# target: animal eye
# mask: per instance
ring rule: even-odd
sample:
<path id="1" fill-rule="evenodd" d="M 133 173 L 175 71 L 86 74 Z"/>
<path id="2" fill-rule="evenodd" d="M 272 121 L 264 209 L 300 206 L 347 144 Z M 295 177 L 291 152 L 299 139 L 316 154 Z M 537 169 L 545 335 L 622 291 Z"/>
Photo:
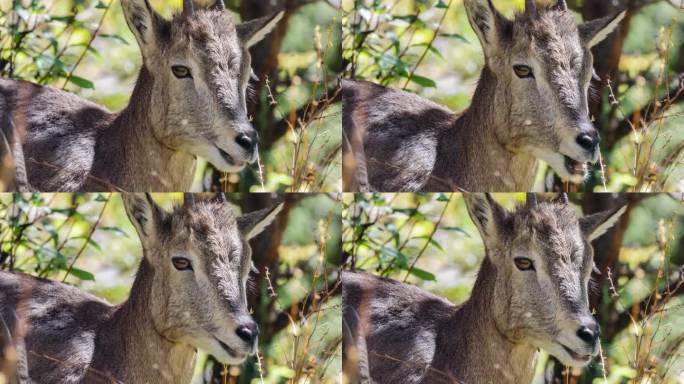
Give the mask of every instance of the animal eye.
<path id="1" fill-rule="evenodd" d="M 192 270 L 192 266 L 190 261 L 186 258 L 180 257 L 173 257 L 172 260 L 173 266 L 178 270 Z"/>
<path id="2" fill-rule="evenodd" d="M 171 67 L 171 68 L 174 75 L 175 76 L 180 79 L 183 78 L 192 78 L 192 76 L 189 68 L 185 66 L 179 65 L 175 65 Z"/>
<path id="3" fill-rule="evenodd" d="M 519 78 L 534 78 L 534 75 L 531 68 L 529 66 L 523 65 L 514 65 L 513 68 L 516 74 Z"/>
<path id="4" fill-rule="evenodd" d="M 533 262 L 529 259 L 524 257 L 517 257 L 513 260 L 517 268 L 522 271 L 533 270 L 535 270 Z"/>

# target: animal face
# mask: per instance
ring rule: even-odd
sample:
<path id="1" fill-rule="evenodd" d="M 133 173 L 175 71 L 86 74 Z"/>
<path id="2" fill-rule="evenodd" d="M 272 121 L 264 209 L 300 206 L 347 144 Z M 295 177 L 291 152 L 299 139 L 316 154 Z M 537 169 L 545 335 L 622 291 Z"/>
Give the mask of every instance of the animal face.
<path id="1" fill-rule="evenodd" d="M 236 172 L 256 160 L 258 135 L 248 119 L 246 104 L 246 93 L 252 71 L 249 47 L 255 44 L 274 28 L 282 13 L 236 26 L 221 2 L 210 8 L 194 10 L 191 3 L 187 2 L 183 13 L 176 16 L 170 21 L 163 20 L 150 6 L 146 0 L 123 0 L 122 4 L 128 24 L 138 40 L 144 59 L 144 70 L 151 78 L 149 96 L 155 137 L 168 147 L 187 152 L 205 158 L 221 171 Z"/>
<path id="2" fill-rule="evenodd" d="M 574 17 L 561 0 L 556 6 L 537 9 L 533 1 L 528 0 L 527 11 L 512 20 L 508 20 L 495 9 L 490 0 L 465 0 L 471 24 L 480 38 L 486 57 L 487 71 L 496 78 L 496 93 L 492 100 L 503 109 L 500 113 L 506 124 L 500 124 L 505 131 L 496 133 L 505 140 L 510 151 L 527 153 L 547 162 L 562 179 L 578 183 L 583 182 L 587 174 L 587 163 L 596 163 L 600 156 L 598 132 L 590 121 L 588 106 L 588 91 L 593 72 L 593 58 L 589 49 L 608 35 L 618 24 L 624 15 L 598 20 L 577 26 Z"/>
<path id="3" fill-rule="evenodd" d="M 470 214 L 478 227 L 485 242 L 488 260 L 496 269 L 494 300 L 495 315 L 498 328 L 511 339 L 545 349 L 566 365 L 580 367 L 586 365 L 598 353 L 600 332 L 598 324 L 592 316 L 588 302 L 588 285 L 593 266 L 593 250 L 589 242 L 602 234 L 617 221 L 624 208 L 616 212 L 606 212 L 578 219 L 573 208 L 562 199 L 552 202 L 529 205 L 511 213 L 499 206 L 490 196 L 474 195 L 466 198 Z"/>
<path id="4" fill-rule="evenodd" d="M 149 195 L 131 194 L 123 196 L 127 212 L 137 230 L 143 245 L 145 260 L 154 268 L 154 276 L 151 285 L 154 326 L 170 339 L 207 351 L 223 363 L 236 364 L 255 352 L 258 329 L 247 308 L 246 285 L 251 265 L 251 250 L 247 241 L 272 222 L 282 206 L 279 206 L 236 217 L 226 203 L 219 199 L 195 202 L 191 201 L 169 213 L 157 206 Z"/>

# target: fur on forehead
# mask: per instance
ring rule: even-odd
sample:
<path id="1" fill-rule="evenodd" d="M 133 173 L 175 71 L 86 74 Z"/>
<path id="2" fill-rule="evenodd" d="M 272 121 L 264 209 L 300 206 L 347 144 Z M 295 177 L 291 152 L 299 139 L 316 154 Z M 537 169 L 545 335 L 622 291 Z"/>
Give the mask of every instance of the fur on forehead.
<path id="1" fill-rule="evenodd" d="M 552 201 L 540 202 L 537 207 L 531 208 L 527 205 L 518 207 L 512 218 L 511 229 L 513 233 L 517 233 L 525 237 L 535 235 L 543 237 L 553 234 L 561 234 L 564 236 L 577 234 L 579 237 L 579 222 L 576 211 L 571 205 L 560 202 Z"/>
<path id="2" fill-rule="evenodd" d="M 526 205 L 518 207 L 514 215 L 514 226 L 522 229 L 523 226 L 535 229 L 550 228 L 556 228 L 563 230 L 574 227 L 579 229 L 579 221 L 575 210 L 571 205 L 555 201 L 540 201 L 536 207 L 532 208 Z"/>
<path id="3" fill-rule="evenodd" d="M 171 37 L 169 43 L 172 47 L 175 42 L 182 41 L 188 41 L 193 45 L 201 49 L 217 45 L 229 47 L 233 49 L 239 50 L 238 41 L 235 22 L 228 11 L 209 8 L 196 9 L 194 14 L 190 16 L 181 13 L 175 16 L 171 23 Z"/>
<path id="4" fill-rule="evenodd" d="M 217 234 L 229 236 L 238 234 L 238 230 L 235 213 L 231 207 L 226 203 L 217 201 L 213 199 L 198 199 L 192 206 L 182 205 L 175 206 L 172 212 L 167 215 L 167 221 L 163 228 L 168 229 L 166 237 L 170 239 L 173 233 L 187 233 L 188 231 L 201 238 L 206 238 Z"/>
<path id="5" fill-rule="evenodd" d="M 577 24 L 575 18 L 571 12 L 560 10 L 554 7 L 540 7 L 536 16 L 532 16 L 525 13 L 517 15 L 511 31 L 512 42 L 522 42 L 522 44 L 530 44 L 539 53 L 550 52 L 562 50 L 566 53 L 571 53 L 582 54 L 582 46 L 580 40 Z M 571 39 L 572 35 L 577 38 Z M 569 48 L 572 52 L 567 52 Z"/>
<path id="6" fill-rule="evenodd" d="M 513 233 L 519 234 L 515 240 L 535 240 L 541 243 L 544 250 L 550 250 L 554 252 L 544 252 L 549 258 L 553 255 L 568 256 L 573 256 L 584 248 L 579 222 L 576 211 L 571 205 L 559 202 L 552 201 L 548 202 L 541 202 L 534 209 L 526 206 L 519 208 L 513 217 Z"/>

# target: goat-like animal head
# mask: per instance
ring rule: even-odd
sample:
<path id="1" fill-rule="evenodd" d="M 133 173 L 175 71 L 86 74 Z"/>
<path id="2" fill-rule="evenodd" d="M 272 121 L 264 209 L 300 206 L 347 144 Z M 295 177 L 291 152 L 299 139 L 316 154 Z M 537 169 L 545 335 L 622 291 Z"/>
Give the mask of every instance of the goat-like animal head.
<path id="1" fill-rule="evenodd" d="M 207 351 L 223 363 L 236 364 L 241 362 L 256 349 L 258 329 L 247 308 L 246 285 L 251 266 L 251 250 L 247 241 L 259 233 L 275 219 L 283 204 L 237 217 L 221 198 L 194 202 L 190 194 L 184 205 L 176 208 L 170 214 L 157 206 L 149 194 L 124 194 L 123 198 L 126 211 L 142 242 L 144 259 L 154 271 L 152 279 L 148 286 L 152 299 L 150 304 L 156 330 L 169 339 L 187 344 Z"/>
<path id="2" fill-rule="evenodd" d="M 598 132 L 591 122 L 588 109 L 588 90 L 593 73 L 593 58 L 590 49 L 614 30 L 624 16 L 624 12 L 616 16 L 594 20 L 577 26 L 573 15 L 567 8 L 565 1 L 559 1 L 556 6 L 537 8 L 533 0 L 526 0 L 526 11 L 512 20 L 507 19 L 496 10 L 490 0 L 464 0 L 471 25 L 477 34 L 483 47 L 486 58 L 487 72 L 496 79 L 496 90 L 490 102 L 502 108 L 501 117 L 507 124 L 498 124 L 505 130 L 496 134 L 512 151 L 527 153 L 548 163 L 562 179 L 582 184 L 587 174 L 587 162 L 598 162 L 600 153 Z"/>
<path id="3" fill-rule="evenodd" d="M 205 158 L 221 171 L 237 172 L 256 160 L 258 135 L 248 119 L 246 105 L 247 89 L 252 72 L 249 48 L 258 42 L 273 29 L 282 16 L 282 12 L 266 17 L 250 21 L 236 26 L 220 0 L 210 8 L 194 9 L 191 1 L 184 1 L 184 11 L 169 21 L 165 20 L 154 11 L 147 0 L 122 0 L 125 17 L 141 48 L 145 69 L 152 80 L 146 93 L 152 107 L 149 112 L 156 139 L 168 147 Z"/>
<path id="4" fill-rule="evenodd" d="M 469 213 L 479 230 L 485 244 L 488 262 L 494 267 L 495 271 L 491 303 L 497 327 L 504 335 L 513 341 L 544 349 L 566 365 L 580 367 L 585 365 L 599 352 L 599 325 L 592 316 L 588 302 L 588 285 L 594 264 L 591 241 L 605 233 L 625 211 L 625 206 L 615 212 L 605 212 L 578 218 L 574 210 L 567 202 L 567 196 L 563 195 L 557 201 L 537 203 L 535 194 L 529 194 L 528 205 L 512 213 L 499 206 L 489 194 L 470 194 L 465 196 Z"/>

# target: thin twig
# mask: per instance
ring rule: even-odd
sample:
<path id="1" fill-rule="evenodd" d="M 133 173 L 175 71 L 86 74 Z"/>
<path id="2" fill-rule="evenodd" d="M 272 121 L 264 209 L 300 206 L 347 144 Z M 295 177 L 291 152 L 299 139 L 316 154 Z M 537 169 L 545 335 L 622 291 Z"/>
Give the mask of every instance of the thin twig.
<path id="1" fill-rule="evenodd" d="M 91 228 L 81 247 L 71 262 L 61 282 L 65 282 L 67 278 L 71 272 L 76 262 L 90 242 L 90 240 L 95 231 L 98 227 L 102 219 L 104 213 L 108 204 L 112 197 L 112 193 L 109 193 L 109 195 L 104 203 L 102 208 L 97 219 Z"/>
<path id="2" fill-rule="evenodd" d="M 96 28 L 92 34 L 90 38 L 83 51 L 70 71 L 67 76 L 61 88 L 64 90 L 71 79 L 74 73 L 81 62 L 84 58 L 96 37 L 98 36 L 99 32 L 103 25 L 106 16 L 111 7 L 113 0 L 110 0 L 102 15 Z"/>

